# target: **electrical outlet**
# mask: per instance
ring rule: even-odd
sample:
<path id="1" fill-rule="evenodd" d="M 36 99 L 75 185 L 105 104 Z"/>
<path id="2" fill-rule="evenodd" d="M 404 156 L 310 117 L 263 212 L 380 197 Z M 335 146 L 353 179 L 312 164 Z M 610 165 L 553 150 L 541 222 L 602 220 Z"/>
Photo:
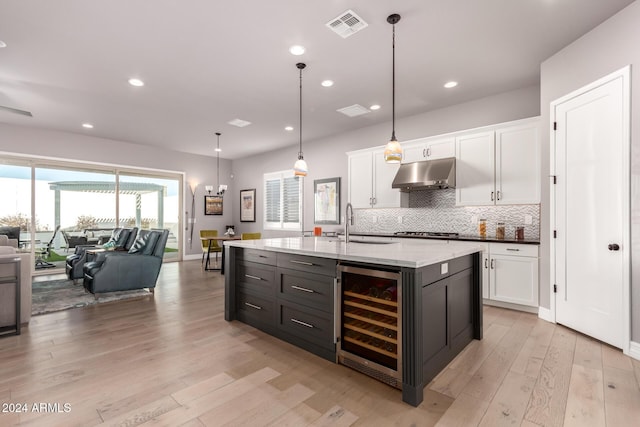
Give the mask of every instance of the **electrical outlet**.
<path id="1" fill-rule="evenodd" d="M 478 222 L 478 217 L 476 215 L 472 215 L 474 216 L 471 216 L 471 223 L 473 224 L 477 224 Z"/>
<path id="2" fill-rule="evenodd" d="M 403 216 L 398 216 L 397 219 L 398 224 L 403 224 Z"/>
<path id="3" fill-rule="evenodd" d="M 372 218 L 372 222 L 375 223 L 379 222 L 378 221 L 378 217 L 377 216 L 373 216 Z"/>
<path id="4" fill-rule="evenodd" d="M 531 225 L 533 220 L 531 215 L 525 215 L 524 218 L 524 224 L 527 225 Z"/>

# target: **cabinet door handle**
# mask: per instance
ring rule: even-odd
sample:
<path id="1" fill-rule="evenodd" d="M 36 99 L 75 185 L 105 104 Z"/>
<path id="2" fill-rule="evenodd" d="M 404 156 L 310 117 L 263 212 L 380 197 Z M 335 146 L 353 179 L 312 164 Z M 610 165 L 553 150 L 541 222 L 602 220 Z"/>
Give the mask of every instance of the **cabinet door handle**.
<path id="1" fill-rule="evenodd" d="M 428 153 L 427 155 L 427 149 L 423 149 L 423 157 L 427 157 Z"/>
<path id="2" fill-rule="evenodd" d="M 260 254 L 257 256 L 260 258 L 267 258 L 267 256 Z"/>
<path id="3" fill-rule="evenodd" d="M 499 191 L 497 191 L 496 196 L 497 196 L 497 200 L 501 200 L 501 192 Z"/>
<path id="4" fill-rule="evenodd" d="M 491 259 L 491 265 L 490 263 L 491 269 L 495 269 L 495 259 Z"/>
<path id="5" fill-rule="evenodd" d="M 309 293 L 315 293 L 315 291 L 311 289 L 306 288 L 297 286 L 298 285 L 292 285 L 291 288 L 296 290 L 303 291 Z"/>
<path id="6" fill-rule="evenodd" d="M 516 248 L 506 248 L 507 251 L 520 251 L 520 249 Z"/>
<path id="7" fill-rule="evenodd" d="M 374 205 L 377 204 L 377 198 L 374 197 L 372 200 L 373 200 L 373 203 Z"/>
<path id="8" fill-rule="evenodd" d="M 488 259 L 484 259 L 484 268 L 488 268 Z"/>
<path id="9" fill-rule="evenodd" d="M 245 277 L 261 281 L 264 280 L 260 277 L 256 276 L 253 275 L 245 274 Z"/>
<path id="10" fill-rule="evenodd" d="M 290 260 L 291 263 L 304 265 L 309 266 L 314 266 L 315 264 L 311 262 L 300 261 L 296 260 Z"/>
<path id="11" fill-rule="evenodd" d="M 494 201 L 494 191 L 492 191 L 491 194 L 491 201 Z"/>
<path id="12" fill-rule="evenodd" d="M 245 301 L 245 305 L 252 308 L 259 310 L 262 310 L 262 307 L 246 302 Z"/>
<path id="13" fill-rule="evenodd" d="M 621 248 L 620 247 L 617 243 L 613 243 L 608 245 L 608 249 L 611 251 L 617 251 Z"/>
<path id="14" fill-rule="evenodd" d="M 426 156 L 429 157 L 431 156 L 431 150 L 432 149 L 428 148 L 426 150 Z"/>
<path id="15" fill-rule="evenodd" d="M 308 323 L 292 318 L 290 320 L 295 323 L 306 327 L 309 328 L 314 328 L 314 326 Z"/>

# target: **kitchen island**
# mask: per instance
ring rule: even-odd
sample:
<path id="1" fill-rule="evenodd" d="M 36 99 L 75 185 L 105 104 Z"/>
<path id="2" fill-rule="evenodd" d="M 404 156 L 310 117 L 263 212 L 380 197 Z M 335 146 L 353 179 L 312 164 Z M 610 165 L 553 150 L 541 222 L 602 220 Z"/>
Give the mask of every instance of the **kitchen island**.
<path id="1" fill-rule="evenodd" d="M 415 406 L 423 402 L 423 387 L 473 339 L 482 339 L 482 308 L 479 249 L 472 245 L 438 241 L 368 242 L 344 242 L 336 238 L 316 237 L 286 238 L 225 242 L 225 317 L 226 321 L 239 320 L 333 362 L 339 362 L 401 389 L 403 401 Z M 359 348 L 357 357 L 350 357 L 349 346 Z"/>

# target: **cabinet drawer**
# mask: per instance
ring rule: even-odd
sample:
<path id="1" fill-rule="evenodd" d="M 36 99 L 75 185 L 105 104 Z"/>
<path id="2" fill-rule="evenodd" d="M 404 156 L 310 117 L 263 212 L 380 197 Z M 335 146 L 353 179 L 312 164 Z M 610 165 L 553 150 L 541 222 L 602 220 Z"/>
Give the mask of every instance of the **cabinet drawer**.
<path id="1" fill-rule="evenodd" d="M 253 263 L 241 262 L 237 267 L 236 274 L 237 286 L 239 290 L 248 289 L 258 292 L 268 293 L 274 295 L 276 290 L 275 281 L 275 267 L 271 266 Z"/>
<path id="2" fill-rule="evenodd" d="M 320 276 L 316 274 L 293 270 L 285 269 L 278 269 L 279 281 L 279 296 L 294 302 L 298 302 L 318 309 L 326 312 L 333 313 L 334 289 L 334 277 Z"/>
<path id="3" fill-rule="evenodd" d="M 267 297 L 256 295 L 252 293 L 239 291 L 237 295 L 237 315 L 239 320 L 258 328 L 263 329 L 274 329 L 276 322 L 276 304 L 274 300 Z"/>
<path id="4" fill-rule="evenodd" d="M 242 260 L 264 264 L 272 265 L 276 265 L 276 254 L 275 252 L 253 249 L 242 248 L 238 254 L 237 259 Z"/>
<path id="5" fill-rule="evenodd" d="M 538 246 L 530 244 L 520 244 L 498 243 L 490 243 L 490 251 L 491 255 L 504 255 L 521 256 L 538 257 Z"/>
<path id="6" fill-rule="evenodd" d="M 332 259 L 298 255 L 283 253 L 277 253 L 277 265 L 279 267 L 326 275 L 334 277 L 336 273 L 336 261 Z"/>
<path id="7" fill-rule="evenodd" d="M 284 331 L 302 339 L 323 347 L 330 348 L 334 348 L 334 339 L 333 318 L 332 314 L 327 313 L 290 303 L 281 301 L 279 304 L 279 328 Z"/>

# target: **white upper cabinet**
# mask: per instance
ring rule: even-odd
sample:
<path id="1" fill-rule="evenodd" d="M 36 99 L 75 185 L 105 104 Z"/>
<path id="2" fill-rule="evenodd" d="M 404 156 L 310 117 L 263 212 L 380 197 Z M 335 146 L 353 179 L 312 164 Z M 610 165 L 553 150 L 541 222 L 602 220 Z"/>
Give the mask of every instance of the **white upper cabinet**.
<path id="1" fill-rule="evenodd" d="M 426 138 L 409 142 L 403 145 L 403 159 L 402 163 L 409 163 L 418 161 L 439 159 L 449 157 L 455 157 L 455 139 L 453 136 L 448 138 Z"/>
<path id="2" fill-rule="evenodd" d="M 496 130 L 496 204 L 536 204 L 540 202 L 541 161 L 540 144 L 540 129 L 537 123 L 523 126 L 517 126 Z"/>
<path id="3" fill-rule="evenodd" d="M 456 205 L 495 205 L 495 136 L 494 131 L 486 132 L 456 137 Z"/>
<path id="4" fill-rule="evenodd" d="M 506 124 L 486 132 L 457 136 L 456 141 L 456 205 L 498 205 L 521 204 L 536 204 L 540 202 L 540 136 L 539 119 L 526 121 L 510 126 Z"/>
<path id="5" fill-rule="evenodd" d="M 348 153 L 348 198 L 354 208 L 379 208 L 400 207 L 401 194 L 399 190 L 391 187 L 394 178 L 399 168 L 399 164 L 388 164 L 384 162 L 384 149 L 377 149 L 373 150 L 364 150 Z"/>

